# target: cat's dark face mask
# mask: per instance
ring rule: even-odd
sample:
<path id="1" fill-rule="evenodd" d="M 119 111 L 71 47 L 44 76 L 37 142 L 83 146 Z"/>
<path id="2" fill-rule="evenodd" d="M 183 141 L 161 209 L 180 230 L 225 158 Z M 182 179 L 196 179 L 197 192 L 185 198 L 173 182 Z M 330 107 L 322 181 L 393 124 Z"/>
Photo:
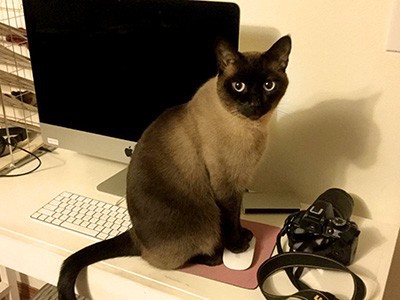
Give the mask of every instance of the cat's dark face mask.
<path id="1" fill-rule="evenodd" d="M 263 53 L 242 53 L 235 51 L 225 42 L 220 42 L 217 47 L 217 57 L 219 65 L 218 88 L 218 93 L 227 110 L 235 114 L 239 114 L 253 120 L 257 120 L 276 107 L 285 92 L 288 85 L 288 79 L 285 72 L 291 47 L 291 42 L 290 37 L 286 36 L 279 40 L 267 51 Z"/>

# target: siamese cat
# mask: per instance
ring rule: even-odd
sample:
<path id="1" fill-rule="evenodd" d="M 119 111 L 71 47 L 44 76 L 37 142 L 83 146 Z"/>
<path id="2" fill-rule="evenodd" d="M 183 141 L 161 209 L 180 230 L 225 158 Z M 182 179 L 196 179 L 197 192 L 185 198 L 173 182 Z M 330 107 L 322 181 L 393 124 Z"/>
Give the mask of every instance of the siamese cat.
<path id="1" fill-rule="evenodd" d="M 146 129 L 134 149 L 127 177 L 127 205 L 133 227 L 119 236 L 93 244 L 73 254 L 64 261 L 58 283 L 59 299 L 75 300 L 74 287 L 77 276 L 83 268 L 98 261 L 121 256 L 140 256 L 150 264 L 160 269 L 175 269 L 190 263 L 213 265 L 221 264 L 223 248 L 238 253 L 247 250 L 253 233 L 240 225 L 240 210 L 243 193 L 249 183 L 266 146 L 267 124 L 274 110 L 287 89 L 288 79 L 285 72 L 291 48 L 290 36 L 283 36 L 265 53 L 252 52 L 240 53 L 223 40 L 217 43 L 215 51 L 218 65 L 218 75 L 202 85 L 189 102 L 166 110 Z"/>

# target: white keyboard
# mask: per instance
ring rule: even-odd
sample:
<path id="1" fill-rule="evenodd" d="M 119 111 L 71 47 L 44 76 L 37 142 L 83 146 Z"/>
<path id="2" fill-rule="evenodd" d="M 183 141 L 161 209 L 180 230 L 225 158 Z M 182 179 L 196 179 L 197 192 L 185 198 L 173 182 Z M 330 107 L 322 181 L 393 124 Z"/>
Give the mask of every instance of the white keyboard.
<path id="1" fill-rule="evenodd" d="M 67 192 L 62 192 L 37 211 L 31 215 L 31 218 L 56 226 L 75 231 L 76 232 L 102 240 L 111 238 L 125 231 L 131 227 L 130 218 L 126 208 L 104 202 L 73 193 Z"/>

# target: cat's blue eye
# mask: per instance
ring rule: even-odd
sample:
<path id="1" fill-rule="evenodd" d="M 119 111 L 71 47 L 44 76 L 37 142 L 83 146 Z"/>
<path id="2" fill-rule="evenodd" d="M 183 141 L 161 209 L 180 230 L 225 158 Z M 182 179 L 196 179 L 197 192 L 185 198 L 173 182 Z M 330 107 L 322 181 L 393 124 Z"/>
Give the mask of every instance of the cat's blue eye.
<path id="1" fill-rule="evenodd" d="M 275 89 L 276 85 L 274 81 L 270 80 L 269 80 L 265 82 L 263 86 L 264 90 L 267 90 L 265 91 L 270 92 Z"/>
<path id="2" fill-rule="evenodd" d="M 246 88 L 246 84 L 242 82 L 233 82 L 232 85 L 233 89 L 238 92 L 240 93 L 244 91 Z"/>

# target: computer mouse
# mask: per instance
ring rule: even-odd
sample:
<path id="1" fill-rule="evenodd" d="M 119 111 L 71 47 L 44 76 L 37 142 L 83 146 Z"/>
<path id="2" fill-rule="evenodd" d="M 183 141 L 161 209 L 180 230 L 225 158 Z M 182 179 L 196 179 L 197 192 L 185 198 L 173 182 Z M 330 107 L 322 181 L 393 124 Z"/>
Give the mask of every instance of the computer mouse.
<path id="1" fill-rule="evenodd" d="M 234 270 L 244 270 L 249 269 L 252 263 L 254 254 L 256 241 L 255 237 L 254 236 L 250 242 L 250 246 L 246 251 L 239 253 L 234 253 L 226 249 L 224 249 L 223 256 L 223 264 L 228 268 Z"/>

